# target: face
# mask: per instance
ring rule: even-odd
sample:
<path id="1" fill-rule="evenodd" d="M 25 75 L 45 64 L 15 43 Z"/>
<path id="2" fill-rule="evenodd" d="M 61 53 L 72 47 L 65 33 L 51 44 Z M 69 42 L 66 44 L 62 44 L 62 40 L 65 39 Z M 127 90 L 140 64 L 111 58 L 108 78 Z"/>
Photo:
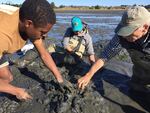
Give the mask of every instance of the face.
<path id="1" fill-rule="evenodd" d="M 141 38 L 148 32 L 149 26 L 147 25 L 145 25 L 137 29 L 130 35 L 126 37 L 125 37 L 127 41 L 132 42 L 134 42 Z"/>
<path id="2" fill-rule="evenodd" d="M 82 36 L 83 34 L 83 29 L 82 31 L 77 31 L 73 33 L 78 36 Z"/>
<path id="3" fill-rule="evenodd" d="M 29 24 L 25 25 L 25 31 L 28 38 L 32 40 L 43 38 L 45 35 L 46 34 L 49 32 L 53 25 L 51 24 L 47 24 L 46 26 L 42 27 L 36 27 L 31 23 L 32 24 L 28 23 Z"/>

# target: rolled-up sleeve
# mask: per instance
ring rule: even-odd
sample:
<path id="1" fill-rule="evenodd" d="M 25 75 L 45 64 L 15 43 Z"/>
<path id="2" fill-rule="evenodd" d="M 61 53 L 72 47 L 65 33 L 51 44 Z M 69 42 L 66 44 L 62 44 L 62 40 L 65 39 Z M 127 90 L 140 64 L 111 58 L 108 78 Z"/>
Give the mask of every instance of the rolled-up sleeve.
<path id="1" fill-rule="evenodd" d="M 121 51 L 122 47 L 120 43 L 120 39 L 116 34 L 104 49 L 100 55 L 100 59 L 105 60 L 103 61 L 108 61 L 109 60 L 116 55 Z"/>

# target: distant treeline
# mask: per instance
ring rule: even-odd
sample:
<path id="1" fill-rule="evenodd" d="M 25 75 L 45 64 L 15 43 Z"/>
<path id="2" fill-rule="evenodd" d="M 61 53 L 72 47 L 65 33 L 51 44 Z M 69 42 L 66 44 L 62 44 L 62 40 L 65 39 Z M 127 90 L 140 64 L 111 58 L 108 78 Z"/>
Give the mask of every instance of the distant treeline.
<path id="1" fill-rule="evenodd" d="M 7 3 L 2 3 L 2 4 L 14 6 L 19 7 L 23 4 L 17 4 L 9 3 L 5 2 Z"/>
<path id="2" fill-rule="evenodd" d="M 70 8 L 83 9 L 125 9 L 130 6 L 127 5 L 113 6 L 102 6 L 98 5 L 94 6 L 73 6 L 75 5 L 66 6 L 64 5 L 56 6 L 54 2 L 52 2 L 50 3 L 52 7 L 56 9 L 61 8 L 65 9 L 66 8 Z M 8 3 L 1 3 L 3 4 L 10 5 L 18 7 L 19 7 L 23 4 L 16 4 L 10 3 L 6 2 Z M 145 8 L 150 9 L 150 5 L 146 5 L 143 7 L 147 7 Z M 136 5 L 135 3 L 134 5 Z"/>

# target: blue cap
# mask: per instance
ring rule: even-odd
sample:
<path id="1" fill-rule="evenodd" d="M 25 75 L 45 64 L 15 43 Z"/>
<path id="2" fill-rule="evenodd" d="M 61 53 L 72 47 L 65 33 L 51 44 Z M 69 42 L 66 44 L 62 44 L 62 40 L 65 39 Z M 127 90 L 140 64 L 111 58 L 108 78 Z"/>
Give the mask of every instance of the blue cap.
<path id="1" fill-rule="evenodd" d="M 81 31 L 82 31 L 83 27 L 82 20 L 78 17 L 73 17 L 71 21 L 72 29 L 74 32 Z"/>

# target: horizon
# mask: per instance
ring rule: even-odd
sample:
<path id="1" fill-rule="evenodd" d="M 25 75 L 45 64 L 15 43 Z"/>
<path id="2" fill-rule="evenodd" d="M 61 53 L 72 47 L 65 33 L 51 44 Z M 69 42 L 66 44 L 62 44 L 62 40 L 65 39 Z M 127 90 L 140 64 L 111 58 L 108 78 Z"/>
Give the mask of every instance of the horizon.
<path id="1" fill-rule="evenodd" d="M 138 0 L 134 1 L 128 0 L 121 1 L 123 0 L 114 0 L 116 1 L 112 0 L 93 0 L 95 1 L 87 0 L 81 0 L 83 1 L 79 0 L 81 1 L 77 0 L 70 0 L 72 1 L 64 0 L 66 1 L 62 0 L 48 0 L 49 3 L 54 2 L 55 5 L 58 6 L 62 5 L 67 6 L 72 6 L 70 5 L 77 6 L 97 6 L 95 5 L 104 6 L 114 6 L 129 5 L 135 5 L 133 4 L 140 5 L 148 5 L 150 4 L 150 0 L 149 1 L 145 0 Z M 3 3 L 18 4 L 20 4 L 24 2 L 24 0 L 6 0 L 8 1 L 4 0 L 1 0 L 0 3 L 0 4 Z"/>

